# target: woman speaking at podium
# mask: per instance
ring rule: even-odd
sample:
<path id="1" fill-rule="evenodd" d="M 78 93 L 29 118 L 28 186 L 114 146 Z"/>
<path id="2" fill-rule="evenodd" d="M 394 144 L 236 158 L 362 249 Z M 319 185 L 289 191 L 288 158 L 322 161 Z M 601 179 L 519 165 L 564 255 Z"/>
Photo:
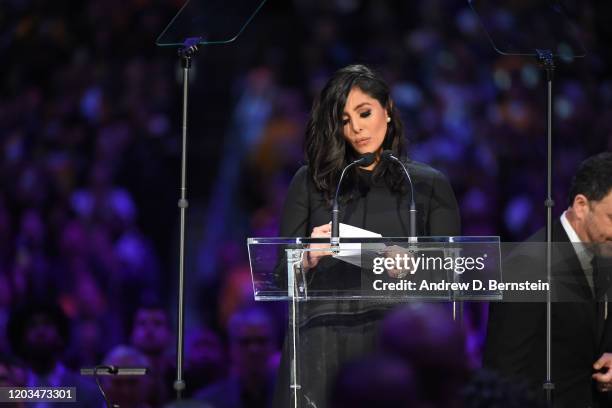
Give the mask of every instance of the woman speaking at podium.
<path id="1" fill-rule="evenodd" d="M 390 97 L 389 87 L 379 75 L 365 65 L 351 65 L 338 70 L 327 83 L 314 103 L 306 131 L 305 144 L 306 165 L 298 170 L 289 187 L 281 219 L 280 237 L 330 237 L 332 207 L 342 171 L 351 163 L 369 153 L 373 153 L 362 167 L 355 165 L 347 170 L 340 186 L 338 202 L 339 222 L 380 234 L 384 237 L 405 237 L 410 235 L 410 216 L 411 188 L 400 164 L 391 160 L 384 160 L 390 153 L 405 164 L 413 184 L 417 214 L 416 231 L 419 236 L 457 236 L 461 230 L 457 203 L 451 186 L 440 172 L 424 164 L 406 159 L 406 144 L 400 115 Z M 303 304 L 309 322 L 300 328 L 301 360 L 312 363 L 302 367 L 301 385 L 302 406 L 325 407 L 329 387 L 342 363 L 375 348 L 376 326 L 385 311 L 379 304 L 351 301 L 312 301 Z M 316 285 L 342 285 L 347 275 L 333 268 L 320 268 L 330 259 L 329 252 L 310 252 L 304 263 L 316 277 Z M 284 352 L 274 405 L 288 407 L 289 395 L 289 371 L 287 358 Z"/>

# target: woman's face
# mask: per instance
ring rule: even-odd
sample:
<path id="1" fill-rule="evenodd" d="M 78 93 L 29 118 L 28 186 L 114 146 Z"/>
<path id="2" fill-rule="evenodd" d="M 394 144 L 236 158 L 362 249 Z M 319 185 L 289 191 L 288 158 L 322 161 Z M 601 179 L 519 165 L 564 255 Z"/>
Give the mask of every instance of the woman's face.
<path id="1" fill-rule="evenodd" d="M 343 134 L 344 138 L 358 154 L 373 153 L 378 153 L 381 149 L 384 140 L 386 135 L 388 123 L 388 113 L 378 100 L 370 96 L 357 87 L 353 87 L 349 93 L 347 99 L 344 109 L 342 121 L 343 125 Z"/>

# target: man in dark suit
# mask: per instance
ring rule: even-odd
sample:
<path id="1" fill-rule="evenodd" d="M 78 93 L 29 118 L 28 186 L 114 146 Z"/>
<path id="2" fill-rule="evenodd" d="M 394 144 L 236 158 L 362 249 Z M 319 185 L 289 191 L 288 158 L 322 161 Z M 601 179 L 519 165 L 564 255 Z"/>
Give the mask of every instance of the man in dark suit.
<path id="1" fill-rule="evenodd" d="M 612 153 L 607 152 L 589 158 L 581 164 L 572 182 L 569 198 L 569 207 L 553 225 L 552 240 L 556 243 L 553 252 L 553 292 L 559 288 L 587 300 L 579 302 L 553 302 L 551 314 L 551 360 L 552 380 L 555 385 L 553 402 L 555 407 L 564 408 L 600 407 L 607 406 L 608 392 L 612 390 L 612 316 L 608 316 L 608 299 L 600 290 L 607 285 L 601 283 L 606 268 L 600 268 L 600 260 L 612 257 Z M 489 320 L 483 360 L 485 366 L 517 381 L 525 381 L 541 390 L 546 375 L 546 303 L 490 303 Z M 529 242 L 545 242 L 545 231 L 540 231 L 530 238 Z M 535 267 L 541 268 L 543 262 L 536 262 L 531 271 Z"/>

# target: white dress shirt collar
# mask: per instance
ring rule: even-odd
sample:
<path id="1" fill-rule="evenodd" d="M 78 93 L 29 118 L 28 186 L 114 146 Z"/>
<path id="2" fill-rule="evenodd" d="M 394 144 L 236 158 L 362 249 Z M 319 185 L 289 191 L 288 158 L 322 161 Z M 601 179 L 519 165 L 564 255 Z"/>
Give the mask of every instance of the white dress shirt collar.
<path id="1" fill-rule="evenodd" d="M 583 243 L 570 223 L 566 215 L 567 211 L 564 211 L 560 218 L 561 223 L 567 235 L 575 250 L 583 271 L 588 272 L 586 275 L 590 286 L 593 287 L 592 278 L 592 267 L 591 262 L 594 255 L 592 253 Z"/>

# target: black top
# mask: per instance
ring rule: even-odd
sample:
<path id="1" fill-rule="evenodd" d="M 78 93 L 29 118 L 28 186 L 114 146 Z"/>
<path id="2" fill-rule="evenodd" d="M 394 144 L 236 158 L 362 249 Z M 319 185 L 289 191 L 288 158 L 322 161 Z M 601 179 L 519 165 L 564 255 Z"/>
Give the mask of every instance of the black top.
<path id="1" fill-rule="evenodd" d="M 410 189 L 403 193 L 396 193 L 391 191 L 384 181 L 374 182 L 370 171 L 359 169 L 359 181 L 356 187 L 359 191 L 358 196 L 340 207 L 340 222 L 375 232 L 385 237 L 407 237 L 409 233 L 409 215 Z M 424 164 L 411 161 L 406 164 L 414 185 L 417 213 L 417 235 L 422 236 L 457 236 L 460 232 L 460 222 L 457 204 L 452 188 L 444 176 L 438 171 Z M 331 222 L 331 206 L 321 192 L 317 190 L 307 166 L 303 166 L 297 172 L 290 185 L 281 220 L 280 237 L 309 237 L 313 228 Z M 307 272 L 309 281 L 308 285 L 309 289 L 343 289 L 359 287 L 361 281 L 359 269 L 330 257 L 323 257 L 316 268 Z M 343 314 L 350 314 L 353 322 L 358 322 L 355 314 L 370 312 L 388 307 L 380 302 L 319 302 L 308 302 L 304 305 L 303 318 L 308 321 L 313 317 L 325 315 L 327 319 L 334 319 Z M 286 285 L 286 270 L 280 266 L 277 270 L 280 285 Z"/>
<path id="2" fill-rule="evenodd" d="M 406 194 L 393 193 L 383 182 L 373 184 L 370 172 L 358 168 L 361 178 L 359 197 L 340 207 L 340 222 L 379 233 L 385 237 L 405 237 L 409 235 L 409 189 Z M 438 171 L 422 163 L 408 161 L 407 168 L 413 181 L 415 190 L 417 214 L 417 233 L 422 236 L 455 236 L 460 234 L 460 223 L 457 203 L 452 188 L 444 176 Z M 307 166 L 303 166 L 296 173 L 290 185 L 282 215 L 280 229 L 280 237 L 308 237 L 314 227 L 329 223 L 331 219 L 331 209 L 325 198 L 316 188 Z"/>

